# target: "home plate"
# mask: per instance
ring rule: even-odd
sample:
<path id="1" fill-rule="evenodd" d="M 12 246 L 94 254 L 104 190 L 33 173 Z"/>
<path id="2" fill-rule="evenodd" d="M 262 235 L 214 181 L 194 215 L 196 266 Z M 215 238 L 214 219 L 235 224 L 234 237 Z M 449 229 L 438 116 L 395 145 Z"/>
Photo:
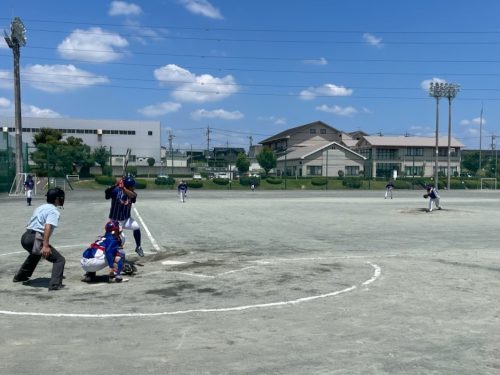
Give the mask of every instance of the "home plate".
<path id="1" fill-rule="evenodd" d="M 187 263 L 182 261 L 167 260 L 167 261 L 160 262 L 164 265 L 177 265 Z"/>

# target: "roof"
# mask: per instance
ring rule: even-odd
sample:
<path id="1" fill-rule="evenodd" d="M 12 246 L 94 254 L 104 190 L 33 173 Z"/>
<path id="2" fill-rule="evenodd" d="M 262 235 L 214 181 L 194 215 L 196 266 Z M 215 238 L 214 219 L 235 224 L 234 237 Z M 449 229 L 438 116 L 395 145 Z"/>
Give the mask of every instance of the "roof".
<path id="1" fill-rule="evenodd" d="M 435 137 L 424 137 L 386 136 L 366 136 L 358 142 L 362 142 L 363 139 L 371 145 L 374 146 L 390 146 L 394 147 L 398 146 L 423 147 L 435 147 L 436 141 Z M 448 137 L 439 137 L 438 145 L 442 147 L 448 146 Z M 450 142 L 451 147 L 464 147 L 464 145 L 456 139 L 452 137 Z"/>
<path id="2" fill-rule="evenodd" d="M 323 143 L 301 147 L 294 147 L 289 149 L 286 155 L 287 160 L 305 159 L 307 157 L 315 153 L 323 150 L 333 145 L 334 145 L 338 148 L 342 149 L 362 159 L 366 159 L 365 157 L 350 149 L 336 142 L 321 142 Z M 285 160 L 285 155 L 281 155 L 283 156 L 279 156 L 277 160 L 281 161 Z"/>
<path id="3" fill-rule="evenodd" d="M 318 125 L 322 125 L 335 131 L 339 131 L 338 130 L 325 123 L 321 121 L 316 121 L 311 123 L 310 123 L 293 128 L 288 129 L 270 137 L 259 142 L 261 144 L 268 143 L 273 141 L 287 138 L 291 135 L 311 126 Z"/>

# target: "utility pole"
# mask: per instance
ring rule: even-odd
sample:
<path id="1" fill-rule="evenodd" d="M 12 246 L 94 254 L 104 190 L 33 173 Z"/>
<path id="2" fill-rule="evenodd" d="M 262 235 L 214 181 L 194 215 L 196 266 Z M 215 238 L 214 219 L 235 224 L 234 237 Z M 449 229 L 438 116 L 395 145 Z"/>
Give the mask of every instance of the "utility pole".
<path id="1" fill-rule="evenodd" d="M 171 155 L 171 176 L 173 176 L 174 168 L 174 164 L 173 149 L 173 145 L 172 143 L 174 136 L 170 130 L 169 132 L 168 140 L 169 142 L 169 147 Z"/>
<path id="2" fill-rule="evenodd" d="M 212 132 L 209 125 L 208 124 L 206 133 L 207 139 L 207 157 L 210 149 L 210 133 Z"/>
<path id="3" fill-rule="evenodd" d="M 250 151 L 253 145 L 253 137 L 251 136 L 247 137 L 249 138 L 249 154 L 250 152 Z"/>
<path id="4" fill-rule="evenodd" d="M 479 167 L 478 172 L 480 172 L 482 164 L 482 159 L 481 161 L 482 153 L 482 131 L 483 113 L 483 104 L 481 108 L 480 119 L 480 131 L 479 150 Z"/>
<path id="5" fill-rule="evenodd" d="M 20 71 L 19 67 L 20 55 L 20 47 L 26 46 L 25 28 L 23 23 L 19 17 L 15 17 L 11 23 L 11 30 L 10 37 L 4 30 L 4 37 L 7 44 L 13 51 L 14 65 L 14 86 L 15 108 L 15 133 L 16 155 L 16 175 L 23 172 L 23 161 L 22 138 L 22 128 L 21 105 L 20 80 Z"/>

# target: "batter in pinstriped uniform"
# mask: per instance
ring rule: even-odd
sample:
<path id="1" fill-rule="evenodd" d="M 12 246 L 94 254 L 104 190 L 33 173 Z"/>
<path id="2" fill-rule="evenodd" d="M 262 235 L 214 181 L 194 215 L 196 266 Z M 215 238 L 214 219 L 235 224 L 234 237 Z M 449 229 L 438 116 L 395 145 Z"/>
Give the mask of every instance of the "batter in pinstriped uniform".
<path id="1" fill-rule="evenodd" d="M 139 224 L 131 217 L 132 204 L 136 203 L 137 193 L 134 191 L 136 183 L 132 176 L 127 176 L 120 180 L 110 193 L 111 205 L 109 216 L 109 219 L 118 221 L 123 229 L 132 230 L 136 245 L 135 252 L 141 257 L 145 256 L 141 245 L 141 233 Z"/>

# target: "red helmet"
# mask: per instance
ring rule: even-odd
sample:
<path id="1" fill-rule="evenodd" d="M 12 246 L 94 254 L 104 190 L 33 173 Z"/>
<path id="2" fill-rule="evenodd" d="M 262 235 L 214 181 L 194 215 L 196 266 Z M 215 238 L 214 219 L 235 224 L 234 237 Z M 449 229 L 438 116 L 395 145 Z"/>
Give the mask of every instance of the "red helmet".
<path id="1" fill-rule="evenodd" d="M 119 233 L 119 222 L 114 220 L 110 220 L 112 221 L 107 222 L 105 226 L 105 231 L 108 232 L 114 232 Z"/>

